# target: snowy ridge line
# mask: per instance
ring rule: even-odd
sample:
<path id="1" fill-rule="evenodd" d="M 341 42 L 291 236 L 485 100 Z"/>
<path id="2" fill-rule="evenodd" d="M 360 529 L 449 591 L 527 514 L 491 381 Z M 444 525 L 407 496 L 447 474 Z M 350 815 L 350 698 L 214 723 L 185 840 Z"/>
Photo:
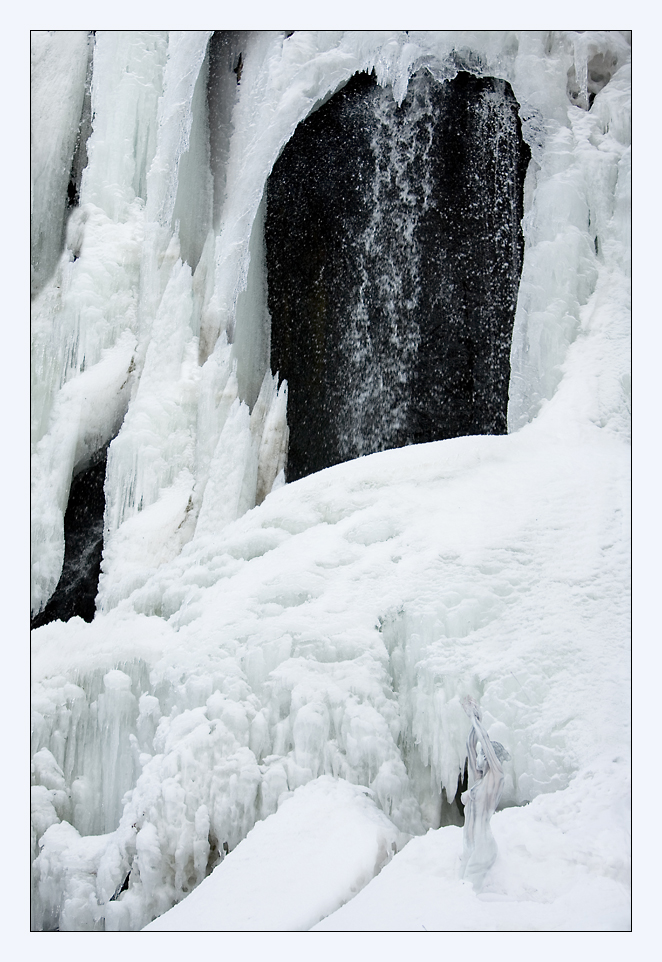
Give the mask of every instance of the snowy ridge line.
<path id="1" fill-rule="evenodd" d="M 465 693 L 480 700 L 489 733 L 509 748 L 503 810 L 493 820 L 502 853 L 486 894 L 506 902 L 510 927 L 627 927 L 628 642 L 629 236 L 630 49 L 620 33 L 259 34 L 227 38 L 222 79 L 214 73 L 205 36 L 99 32 L 94 39 L 92 95 L 94 118 L 78 206 L 70 212 L 61 259 L 33 302 L 33 612 L 42 609 L 57 584 L 64 549 L 63 520 L 71 478 L 110 440 L 102 578 L 95 621 L 52 622 L 33 632 L 33 926 L 38 929 L 140 929 L 181 901 L 213 872 L 222 880 L 248 835 L 260 819 L 277 833 L 293 795 L 332 779 L 371 790 L 380 832 L 418 836 L 385 867 L 367 847 L 356 870 L 364 888 L 350 927 L 384 927 L 384 908 L 401 900 L 400 927 L 447 926 L 451 915 L 420 916 L 402 901 L 396 867 L 411 864 L 470 929 L 500 925 L 489 903 L 467 898 L 456 875 L 457 785 L 464 768 L 467 722 L 459 703 Z M 264 187 L 273 163 L 299 121 L 359 69 L 372 69 L 401 103 L 410 77 L 422 63 L 440 76 L 462 69 L 510 81 L 533 152 L 525 192 L 525 253 L 512 348 L 508 436 L 463 438 L 370 455 L 285 486 L 287 387 L 270 368 L 263 250 Z M 57 91 L 37 71 L 33 98 L 71 168 L 65 127 L 79 124 L 87 38 L 38 37 L 43 60 L 78 51 Z M 228 101 L 216 153 L 210 147 L 209 90 Z M 353 893 L 344 874 L 321 899 L 329 914 Z M 66 181 L 51 184 L 41 208 L 64 211 Z M 194 196 L 210 205 L 206 219 L 185 218 Z M 241 84 L 233 70 L 242 52 Z"/>

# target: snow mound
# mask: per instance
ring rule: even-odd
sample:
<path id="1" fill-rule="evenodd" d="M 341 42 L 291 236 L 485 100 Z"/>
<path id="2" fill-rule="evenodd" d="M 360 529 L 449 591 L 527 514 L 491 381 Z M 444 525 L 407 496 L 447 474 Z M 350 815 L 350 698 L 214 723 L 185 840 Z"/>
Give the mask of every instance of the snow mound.
<path id="1" fill-rule="evenodd" d="M 356 895 L 381 869 L 408 837 L 399 833 L 370 797 L 366 789 L 329 776 L 323 776 L 280 800 L 278 811 L 256 825 L 234 851 L 230 853 L 203 883 L 181 903 L 147 926 L 147 930 L 304 931 Z"/>
<path id="2" fill-rule="evenodd" d="M 566 787 L 576 773 L 591 770 L 604 757 L 627 756 L 628 748 L 627 447 L 595 425 L 575 425 L 576 438 L 559 440 L 543 416 L 533 425 L 507 437 L 457 439 L 372 455 L 282 487 L 222 532 L 188 546 L 113 611 L 91 622 L 50 623 L 34 631 L 34 746 L 51 752 L 74 802 L 72 812 L 44 814 L 35 863 L 37 900 L 47 918 L 57 910 L 50 880 L 59 856 L 53 851 L 60 818 L 70 818 L 79 833 L 110 833 L 96 868 L 70 861 L 57 897 L 68 905 L 82 881 L 93 886 L 106 927 L 141 928 L 201 883 L 225 841 L 232 851 L 259 820 L 275 812 L 279 796 L 326 774 L 367 786 L 398 829 L 414 835 L 441 824 L 443 805 L 452 802 L 464 763 L 468 722 L 459 701 L 467 693 L 480 700 L 489 734 L 509 749 L 503 805 L 518 805 Z M 108 900 L 131 872 L 129 887 L 114 903 Z M 77 928 L 94 924 L 94 913 L 77 918 Z M 48 788 L 37 771 L 35 789 Z"/>
<path id="3" fill-rule="evenodd" d="M 412 840 L 356 898 L 314 927 L 318 931 L 421 931 L 537 930 L 541 931 L 628 930 L 630 925 L 629 855 L 629 805 L 627 777 L 623 778 L 621 758 L 575 780 L 566 791 L 540 796 L 525 808 L 504 810 L 493 817 L 491 826 L 500 851 L 481 895 L 476 895 L 471 885 L 459 879 L 459 861 L 462 849 L 462 830 L 451 825 Z"/>

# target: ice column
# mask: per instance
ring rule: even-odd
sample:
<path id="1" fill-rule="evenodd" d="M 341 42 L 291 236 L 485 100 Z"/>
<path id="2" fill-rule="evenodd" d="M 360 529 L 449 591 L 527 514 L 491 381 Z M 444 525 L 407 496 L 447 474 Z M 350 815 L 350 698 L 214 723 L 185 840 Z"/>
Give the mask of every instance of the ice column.
<path id="1" fill-rule="evenodd" d="M 33 295 L 38 293 L 52 274 L 61 251 L 67 199 L 67 188 L 82 111 L 90 42 L 86 31 L 33 31 L 31 39 L 31 285 Z"/>
<path id="2" fill-rule="evenodd" d="M 504 786 L 504 773 L 499 758 L 509 756 L 500 744 L 491 742 L 482 723 L 482 713 L 473 699 L 467 696 L 462 705 L 472 721 L 472 727 L 467 743 L 469 775 L 473 787 L 462 794 L 462 801 L 465 806 L 465 821 L 463 833 L 463 848 L 461 874 L 464 879 L 471 882 L 476 891 L 480 891 L 486 874 L 497 858 L 497 847 L 489 823 L 499 803 Z M 477 752 L 477 743 L 480 742 L 481 752 Z"/>
<path id="3" fill-rule="evenodd" d="M 79 205 L 68 218 L 66 244 L 52 281 L 34 301 L 32 325 L 32 550 L 33 554 L 32 613 L 40 611 L 58 583 L 64 553 L 63 520 L 72 474 L 86 466 L 92 457 L 116 434 L 129 402 L 130 372 L 138 326 L 137 294 L 143 233 L 143 195 L 146 171 L 154 151 L 156 110 L 167 46 L 165 34 L 143 32 L 127 33 L 109 32 L 95 36 L 92 83 L 93 130 L 87 145 L 88 164 L 83 172 Z"/>

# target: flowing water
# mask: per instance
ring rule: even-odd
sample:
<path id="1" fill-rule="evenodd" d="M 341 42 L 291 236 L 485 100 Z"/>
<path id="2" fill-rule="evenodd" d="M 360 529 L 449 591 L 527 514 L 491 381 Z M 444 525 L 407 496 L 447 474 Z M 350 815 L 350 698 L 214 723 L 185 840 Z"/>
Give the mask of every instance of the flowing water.
<path id="1" fill-rule="evenodd" d="M 516 100 L 507 82 L 462 73 L 442 85 L 423 70 L 411 80 L 405 100 L 398 107 L 389 88 L 379 88 L 373 76 L 359 74 L 299 127 L 276 163 L 268 184 L 266 234 L 270 314 L 272 318 L 271 368 L 289 381 L 289 481 L 336 463 L 392 447 L 464 435 L 506 433 L 510 345 L 523 253 L 523 184 L 530 153 L 523 141 Z"/>

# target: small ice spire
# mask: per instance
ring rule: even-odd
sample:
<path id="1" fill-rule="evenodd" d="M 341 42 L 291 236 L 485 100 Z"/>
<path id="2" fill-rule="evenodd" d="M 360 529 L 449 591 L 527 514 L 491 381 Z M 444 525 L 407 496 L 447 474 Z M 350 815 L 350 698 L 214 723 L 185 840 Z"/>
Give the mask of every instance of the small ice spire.
<path id="1" fill-rule="evenodd" d="M 482 724 L 482 713 L 478 705 L 469 695 L 462 700 L 463 708 L 472 721 L 472 728 L 467 741 L 468 764 L 471 787 L 461 795 L 461 799 L 465 807 L 465 821 L 463 833 L 463 851 L 461 863 L 461 877 L 471 882 L 476 892 L 480 892 L 486 874 L 493 864 L 497 855 L 497 845 L 490 828 L 490 820 L 498 805 L 504 785 L 504 773 L 500 762 L 510 757 L 505 748 L 497 742 L 492 742 Z M 481 752 L 476 751 L 480 742 Z"/>

